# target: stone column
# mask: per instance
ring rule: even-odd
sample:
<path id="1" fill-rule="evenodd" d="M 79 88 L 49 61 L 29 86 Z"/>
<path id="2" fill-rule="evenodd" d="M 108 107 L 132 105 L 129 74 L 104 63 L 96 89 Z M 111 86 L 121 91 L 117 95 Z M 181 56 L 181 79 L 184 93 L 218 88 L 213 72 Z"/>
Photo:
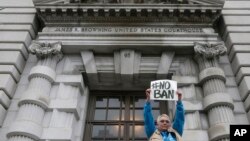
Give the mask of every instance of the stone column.
<path id="1" fill-rule="evenodd" d="M 226 93 L 225 81 L 226 81 L 225 75 L 223 70 L 219 67 L 218 62 L 218 56 L 226 54 L 227 50 L 223 43 L 209 44 L 211 43 L 195 43 L 194 50 L 196 54 L 195 58 L 199 66 L 200 72 L 199 77 L 199 81 L 203 88 L 204 96 L 204 110 L 207 112 L 210 126 L 208 130 L 210 141 L 229 141 L 229 128 L 230 130 L 229 124 L 234 123 L 234 119 L 233 108 L 234 108 L 233 101 L 229 94 Z"/>
<path id="2" fill-rule="evenodd" d="M 30 52 L 36 55 L 38 59 L 37 65 L 31 69 L 28 79 L 30 80 L 27 90 L 23 94 L 18 104 L 19 108 L 16 119 L 10 127 L 9 131 L 7 135 L 9 141 L 33 141 L 41 139 L 43 129 L 42 124 L 45 112 L 48 107 L 50 99 L 49 96 L 51 86 L 55 79 L 56 75 L 55 69 L 58 61 L 62 58 L 61 45 L 62 44 L 58 42 L 54 43 L 49 43 L 33 42 L 29 48 Z"/>

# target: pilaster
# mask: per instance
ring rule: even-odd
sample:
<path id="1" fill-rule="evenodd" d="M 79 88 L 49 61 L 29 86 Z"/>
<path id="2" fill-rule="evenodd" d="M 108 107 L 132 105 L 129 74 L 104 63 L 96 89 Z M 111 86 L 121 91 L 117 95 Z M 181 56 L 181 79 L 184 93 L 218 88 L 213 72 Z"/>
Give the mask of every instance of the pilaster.
<path id="1" fill-rule="evenodd" d="M 210 126 L 208 130 L 209 137 L 211 141 L 225 141 L 229 140 L 229 124 L 234 123 L 234 116 L 233 111 L 234 107 L 232 98 L 226 93 L 225 82 L 226 80 L 225 75 L 223 70 L 219 68 L 218 61 L 218 56 L 226 54 L 227 50 L 223 43 L 217 43 L 213 44 L 207 43 L 195 43 L 194 49 L 196 54 L 195 58 L 199 66 L 200 71 L 199 78 L 199 83 L 203 86 L 204 98 L 203 102 L 204 110 L 207 112 Z"/>
<path id="2" fill-rule="evenodd" d="M 21 139 L 24 141 L 38 140 L 41 139 L 42 134 L 43 130 L 42 123 L 45 113 L 46 109 L 48 109 L 50 100 L 49 95 L 50 90 L 52 85 L 56 78 L 56 74 L 55 69 L 58 62 L 62 57 L 61 47 L 61 43 L 58 42 L 54 43 L 50 43 L 38 42 L 34 41 L 29 48 L 30 53 L 35 54 L 38 59 L 37 65 L 32 68 L 29 75 L 29 84 L 27 90 L 23 94 L 18 104 L 19 108 L 16 119 L 10 127 L 7 137 L 12 141 L 17 141 Z"/>

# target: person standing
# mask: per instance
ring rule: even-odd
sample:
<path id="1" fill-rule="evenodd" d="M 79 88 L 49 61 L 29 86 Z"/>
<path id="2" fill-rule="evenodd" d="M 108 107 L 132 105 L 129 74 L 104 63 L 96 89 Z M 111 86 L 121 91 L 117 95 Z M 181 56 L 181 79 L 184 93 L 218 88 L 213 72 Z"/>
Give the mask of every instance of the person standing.
<path id="1" fill-rule="evenodd" d="M 185 119 L 185 111 L 182 102 L 182 94 L 181 92 L 177 90 L 176 94 L 178 95 L 178 100 L 176 106 L 176 110 L 173 123 L 170 120 L 169 116 L 166 114 L 159 115 L 157 119 L 157 126 L 155 126 L 154 118 L 153 117 L 152 112 L 152 108 L 150 102 L 150 93 L 151 89 L 147 89 L 146 92 L 146 101 L 144 107 L 144 125 L 146 134 L 149 139 L 149 141 L 182 141 L 182 137 Z"/>

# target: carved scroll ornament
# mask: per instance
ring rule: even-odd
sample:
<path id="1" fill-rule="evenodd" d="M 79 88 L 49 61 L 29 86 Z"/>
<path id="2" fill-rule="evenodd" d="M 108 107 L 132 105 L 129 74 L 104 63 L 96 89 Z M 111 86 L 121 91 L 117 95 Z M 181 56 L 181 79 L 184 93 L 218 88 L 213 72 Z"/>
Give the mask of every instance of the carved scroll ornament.
<path id="1" fill-rule="evenodd" d="M 30 53 L 35 55 L 40 59 L 41 59 L 51 56 L 57 56 L 59 60 L 61 59 L 63 55 L 62 56 L 61 47 L 61 42 L 57 42 L 51 43 L 45 42 L 33 41 L 29 48 Z"/>
<path id="2" fill-rule="evenodd" d="M 211 59 L 215 57 L 219 57 L 218 56 L 226 54 L 227 50 L 227 49 L 224 44 L 225 43 L 221 43 L 223 42 L 213 44 L 207 43 L 201 43 L 195 42 L 194 49 L 195 53 L 198 55 L 200 55 L 208 59 Z"/>

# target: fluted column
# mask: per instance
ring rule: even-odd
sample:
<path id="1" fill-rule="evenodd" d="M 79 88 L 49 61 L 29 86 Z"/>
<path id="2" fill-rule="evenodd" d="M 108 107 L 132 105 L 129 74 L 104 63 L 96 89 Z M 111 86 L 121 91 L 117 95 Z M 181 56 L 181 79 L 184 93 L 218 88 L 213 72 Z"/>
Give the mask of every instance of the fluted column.
<path id="1" fill-rule="evenodd" d="M 54 43 L 49 43 L 33 42 L 29 48 L 29 51 L 37 56 L 38 62 L 36 66 L 31 69 L 28 79 L 30 80 L 27 90 L 23 94 L 18 104 L 19 108 L 16 119 L 10 127 L 10 129 L 7 135 L 9 141 L 33 141 L 41 139 L 42 132 L 43 130 L 42 123 L 46 109 L 47 109 L 50 101 L 49 94 L 51 86 L 55 79 L 56 75 L 55 69 L 58 61 L 62 58 L 61 45 L 62 44 L 58 42 Z"/>
<path id="2" fill-rule="evenodd" d="M 194 49 L 196 54 L 195 58 L 199 66 L 200 71 L 199 78 L 200 84 L 202 85 L 204 94 L 204 108 L 208 115 L 210 127 L 208 130 L 209 137 L 211 141 L 229 141 L 229 128 L 230 130 L 229 124 L 234 123 L 233 107 L 233 101 L 231 97 L 226 92 L 225 82 L 226 80 L 224 72 L 220 67 L 219 69 L 218 60 L 218 56 L 225 54 L 227 50 L 223 43 L 209 44 L 211 43 L 195 43 Z"/>

